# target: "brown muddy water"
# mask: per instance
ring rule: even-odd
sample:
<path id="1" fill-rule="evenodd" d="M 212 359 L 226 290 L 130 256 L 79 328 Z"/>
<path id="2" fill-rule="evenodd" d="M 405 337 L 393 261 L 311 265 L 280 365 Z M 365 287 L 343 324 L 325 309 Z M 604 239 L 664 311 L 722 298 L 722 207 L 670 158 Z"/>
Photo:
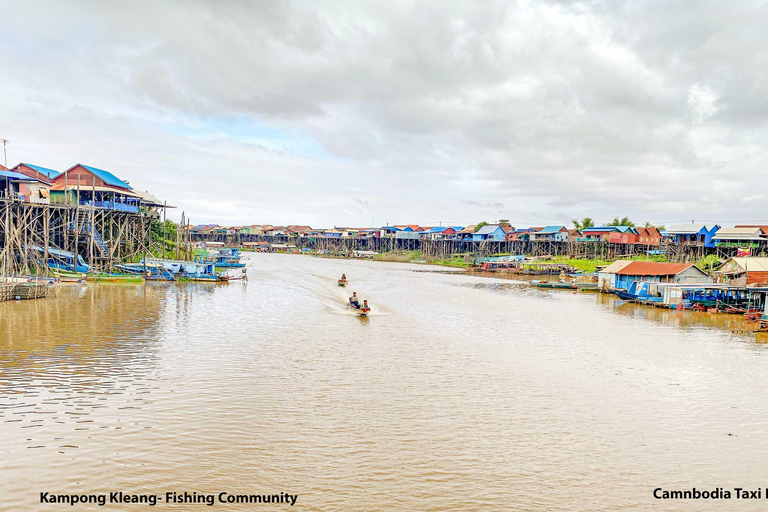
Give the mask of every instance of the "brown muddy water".
<path id="1" fill-rule="evenodd" d="M 167 492 L 299 495 L 293 510 L 413 511 L 548 510 L 757 510 L 766 502 L 730 501 L 667 502 L 653 499 L 652 491 L 768 486 L 768 346 L 763 335 L 747 334 L 739 317 L 665 311 L 619 302 L 608 296 L 564 291 L 539 291 L 508 280 L 480 278 L 432 267 L 248 253 L 249 281 L 228 284 L 62 285 L 45 300 L 0 303 L 0 510 L 96 510 L 100 507 L 40 504 L 40 492 L 90 494 L 117 491 L 163 495 Z M 345 310 L 344 299 L 353 291 L 372 302 L 372 316 L 364 321 Z M 204 510 L 204 505 L 159 504 L 154 509 L 144 505 L 108 505 L 111 510 Z M 288 505 L 215 505 L 212 510 L 280 510 Z M 349 289 L 335 285 L 342 271 L 351 280 Z"/>

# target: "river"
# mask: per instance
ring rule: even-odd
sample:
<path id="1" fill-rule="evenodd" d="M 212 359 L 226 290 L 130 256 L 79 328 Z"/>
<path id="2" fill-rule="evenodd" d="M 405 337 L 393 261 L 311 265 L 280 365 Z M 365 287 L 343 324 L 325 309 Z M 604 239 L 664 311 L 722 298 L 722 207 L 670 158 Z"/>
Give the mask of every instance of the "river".
<path id="1" fill-rule="evenodd" d="M 293 510 L 411 511 L 723 509 L 759 510 L 761 502 L 700 500 L 689 504 L 653 499 L 653 488 L 676 490 L 768 486 L 768 390 L 768 344 L 753 334 L 742 334 L 738 317 L 669 312 L 617 302 L 610 296 L 564 291 L 540 291 L 509 280 L 483 278 L 427 266 L 246 253 L 249 281 L 226 284 L 61 285 L 44 300 L 0 303 L 0 510 L 61 510 L 63 505 L 40 504 L 40 493 L 211 493 L 299 495 Z M 343 300 L 353 290 L 372 303 L 371 317 L 362 320 L 346 309 Z M 290 506 L 217 505 L 220 510 L 279 510 Z M 194 510 L 199 508 L 160 503 L 155 509 Z M 335 284 L 343 271 L 352 284 L 346 289 Z M 111 505 L 112 510 L 144 510 L 140 505 Z"/>

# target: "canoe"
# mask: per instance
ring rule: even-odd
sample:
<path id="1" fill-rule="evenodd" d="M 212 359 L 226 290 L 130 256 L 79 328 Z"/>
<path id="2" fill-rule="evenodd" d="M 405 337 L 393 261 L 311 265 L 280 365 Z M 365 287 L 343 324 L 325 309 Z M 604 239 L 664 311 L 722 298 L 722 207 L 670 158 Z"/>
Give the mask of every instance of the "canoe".
<path id="1" fill-rule="evenodd" d="M 577 289 L 577 285 L 574 283 L 552 282 L 541 282 L 536 285 L 538 288 L 561 289 Z"/>
<path id="2" fill-rule="evenodd" d="M 136 275 L 112 274 L 97 274 L 95 275 L 87 276 L 87 280 L 98 283 L 126 283 L 124 284 L 141 283 L 144 277 Z"/>

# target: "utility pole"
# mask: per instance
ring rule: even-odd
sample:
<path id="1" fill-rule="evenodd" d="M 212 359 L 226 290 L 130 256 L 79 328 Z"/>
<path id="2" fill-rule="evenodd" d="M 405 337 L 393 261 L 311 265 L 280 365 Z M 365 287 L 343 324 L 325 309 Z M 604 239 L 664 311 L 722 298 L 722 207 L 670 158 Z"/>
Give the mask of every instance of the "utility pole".
<path id="1" fill-rule="evenodd" d="M 2 138 L 4 139 L 0 139 L 0 142 L 1 140 L 3 145 L 4 161 L 4 166 L 7 170 L 8 167 L 7 164 L 7 151 L 6 147 L 10 142 L 9 140 Z M 6 196 L 8 195 L 10 191 L 9 184 L 9 177 L 6 173 Z"/>

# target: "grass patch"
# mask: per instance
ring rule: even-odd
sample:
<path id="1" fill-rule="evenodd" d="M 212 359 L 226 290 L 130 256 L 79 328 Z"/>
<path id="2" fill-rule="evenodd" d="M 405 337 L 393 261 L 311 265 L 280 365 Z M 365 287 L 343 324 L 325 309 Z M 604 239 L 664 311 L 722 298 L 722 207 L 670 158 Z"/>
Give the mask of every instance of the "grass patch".
<path id="1" fill-rule="evenodd" d="M 582 258 L 570 258 L 566 256 L 557 256 L 548 261 L 555 263 L 571 265 L 576 268 L 584 272 L 595 272 L 597 266 L 605 266 L 610 264 L 617 260 L 594 259 Z M 668 259 L 666 255 L 637 255 L 627 258 L 617 258 L 619 259 L 637 261 L 668 262 Z"/>
<path id="2" fill-rule="evenodd" d="M 391 251 L 383 253 L 377 254 L 373 256 L 373 261 L 400 262 L 412 262 L 410 261 L 421 259 L 421 255 L 420 251 Z"/>

